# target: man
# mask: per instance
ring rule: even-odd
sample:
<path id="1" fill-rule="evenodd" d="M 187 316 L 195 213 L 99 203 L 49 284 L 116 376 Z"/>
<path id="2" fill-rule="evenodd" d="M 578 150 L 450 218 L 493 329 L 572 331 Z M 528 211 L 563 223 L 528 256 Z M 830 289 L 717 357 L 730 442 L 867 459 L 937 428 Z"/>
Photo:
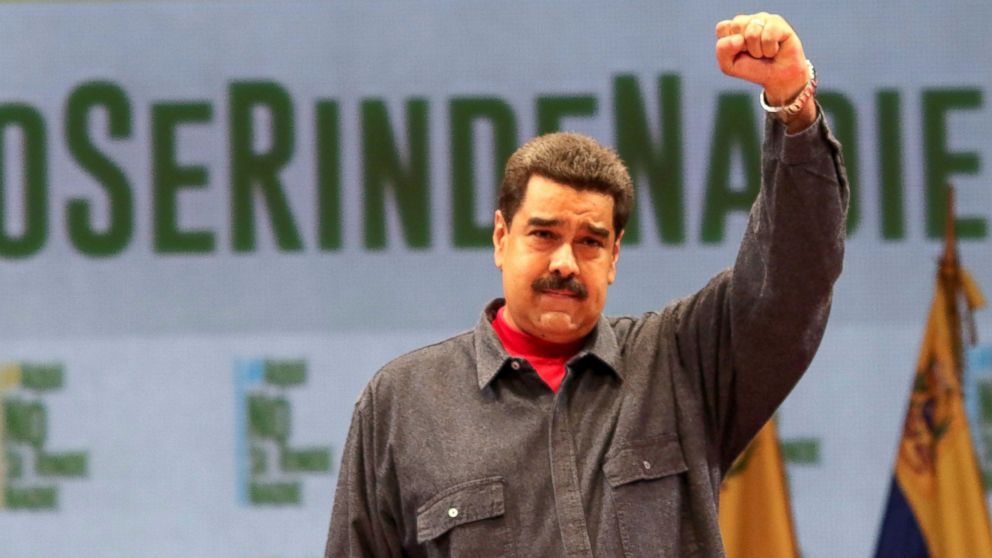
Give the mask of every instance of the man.
<path id="1" fill-rule="evenodd" d="M 767 111 L 762 190 L 754 206 L 736 264 L 691 296 L 639 317 L 603 318 L 607 286 L 614 281 L 621 239 L 633 198 L 630 176 L 617 155 L 587 137 L 558 133 L 532 140 L 510 157 L 502 185 L 493 236 L 495 264 L 502 270 L 504 297 L 489 304 L 475 330 L 397 358 L 375 376 L 358 400 L 341 467 L 326 557 L 665 556 L 723 556 L 716 506 L 722 475 L 791 389 L 810 362 L 825 327 L 833 283 L 841 269 L 847 186 L 839 151 L 812 99 L 816 83 L 798 37 L 782 17 L 761 13 L 718 23 L 716 55 L 723 72 L 761 85 Z"/>

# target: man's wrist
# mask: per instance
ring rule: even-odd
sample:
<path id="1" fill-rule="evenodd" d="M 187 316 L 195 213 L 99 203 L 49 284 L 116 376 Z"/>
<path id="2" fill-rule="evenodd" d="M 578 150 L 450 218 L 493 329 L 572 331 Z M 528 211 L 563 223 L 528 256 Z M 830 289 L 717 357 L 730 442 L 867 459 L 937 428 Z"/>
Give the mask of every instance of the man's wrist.
<path id="1" fill-rule="evenodd" d="M 818 116 L 818 111 L 815 99 L 811 98 L 809 102 L 804 106 L 800 112 L 791 117 L 787 120 L 783 119 L 781 114 L 779 117 L 785 124 L 787 129 L 787 133 L 792 134 L 798 133 L 804 130 L 813 124 L 816 120 Z"/>
<path id="2" fill-rule="evenodd" d="M 817 86 L 817 76 L 814 66 L 809 60 L 805 60 L 806 66 L 805 80 L 801 86 L 795 86 L 788 88 L 788 96 L 782 95 L 782 88 L 764 88 L 759 96 L 759 103 L 765 111 L 776 115 L 787 127 L 789 133 L 793 133 L 803 130 L 814 122 L 817 117 L 817 110 L 814 97 Z"/>

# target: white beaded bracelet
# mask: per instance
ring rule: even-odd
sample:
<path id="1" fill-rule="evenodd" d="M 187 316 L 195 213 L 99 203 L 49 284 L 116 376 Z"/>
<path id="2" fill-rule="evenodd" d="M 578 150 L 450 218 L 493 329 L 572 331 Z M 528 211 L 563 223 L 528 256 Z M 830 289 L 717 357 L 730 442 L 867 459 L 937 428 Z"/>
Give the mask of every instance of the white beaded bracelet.
<path id="1" fill-rule="evenodd" d="M 782 106 L 774 107 L 770 106 L 767 102 L 764 90 L 759 94 L 759 101 L 762 108 L 767 112 L 777 114 L 783 112 L 787 119 L 798 114 L 813 96 L 817 86 L 817 81 L 815 69 L 812 63 L 807 58 L 806 62 L 809 69 L 809 73 L 810 77 L 803 89 L 792 102 Z"/>

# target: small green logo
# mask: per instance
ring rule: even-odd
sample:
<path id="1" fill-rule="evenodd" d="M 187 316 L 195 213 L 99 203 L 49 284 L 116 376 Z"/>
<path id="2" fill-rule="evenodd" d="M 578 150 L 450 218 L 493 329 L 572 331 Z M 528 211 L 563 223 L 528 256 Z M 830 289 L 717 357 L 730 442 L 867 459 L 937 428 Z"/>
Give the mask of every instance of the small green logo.
<path id="1" fill-rule="evenodd" d="M 85 451 L 55 452 L 46 447 L 49 425 L 45 398 L 64 387 L 64 370 L 62 364 L 45 364 L 23 363 L 0 365 L 0 509 L 19 510 L 55 510 L 59 504 L 59 483 L 64 479 L 86 477 L 88 472 L 88 455 Z"/>
<path id="2" fill-rule="evenodd" d="M 292 409 L 290 391 L 305 388 L 307 367 L 304 360 L 252 360 L 239 362 L 236 366 L 235 376 L 238 404 L 238 476 L 240 501 L 244 505 L 275 505 L 282 506 L 302 504 L 302 476 L 310 474 L 329 474 L 332 469 L 331 448 L 322 446 L 296 447 L 291 445 L 292 423 Z"/>
<path id="3" fill-rule="evenodd" d="M 980 345 L 969 349 L 966 354 L 966 367 L 964 387 L 965 404 L 975 453 L 984 481 L 986 492 L 992 491 L 992 345 Z"/>
<path id="4" fill-rule="evenodd" d="M 988 379 L 977 384 L 978 406 L 978 419 L 974 425 L 974 436 L 977 442 L 975 449 L 982 471 L 987 492 L 992 490 L 992 380 Z"/>

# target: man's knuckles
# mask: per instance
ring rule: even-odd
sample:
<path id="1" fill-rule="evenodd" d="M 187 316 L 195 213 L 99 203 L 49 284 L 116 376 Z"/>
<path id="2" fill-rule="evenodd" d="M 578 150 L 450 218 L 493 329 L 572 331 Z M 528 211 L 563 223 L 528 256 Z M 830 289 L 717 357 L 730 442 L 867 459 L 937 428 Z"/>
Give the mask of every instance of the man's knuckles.
<path id="1" fill-rule="evenodd" d="M 723 20 L 718 22 L 715 29 L 717 39 L 730 35 L 732 22 L 731 20 Z"/>
<path id="2" fill-rule="evenodd" d="M 805 68 L 801 43 L 792 28 L 780 15 L 763 12 L 751 14 L 740 14 L 729 20 L 721 20 L 716 26 L 717 42 L 716 55 L 719 67 L 724 74 L 760 84 L 764 87 L 775 86 L 784 81 L 791 82 L 792 66 L 799 63 Z"/>
<path id="3" fill-rule="evenodd" d="M 733 69 L 735 58 L 743 49 L 743 39 L 738 35 L 731 35 L 717 40 L 716 51 L 716 57 L 721 70 L 726 74 L 734 76 Z"/>
<path id="4" fill-rule="evenodd" d="M 779 48 L 779 42 L 772 37 L 763 35 L 762 37 L 761 44 L 762 50 L 765 57 L 774 58 L 778 54 Z"/>

